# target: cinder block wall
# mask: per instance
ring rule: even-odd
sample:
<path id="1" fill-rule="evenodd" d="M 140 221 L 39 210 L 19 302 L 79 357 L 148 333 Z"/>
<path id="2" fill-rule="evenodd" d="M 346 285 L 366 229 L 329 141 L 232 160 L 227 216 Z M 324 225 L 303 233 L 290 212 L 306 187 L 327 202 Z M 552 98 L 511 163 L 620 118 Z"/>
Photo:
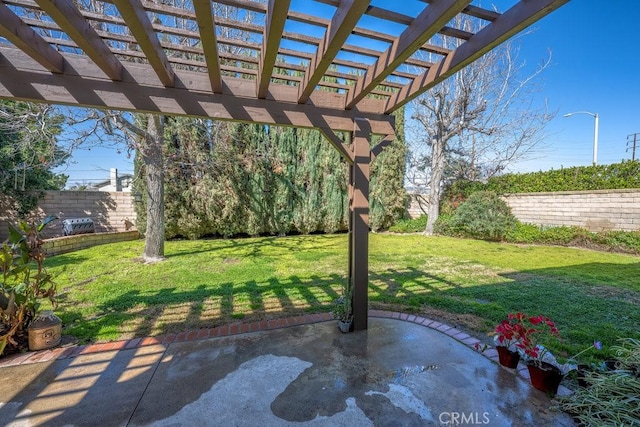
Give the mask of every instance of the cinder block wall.
<path id="1" fill-rule="evenodd" d="M 46 191 L 44 196 L 41 200 L 37 209 L 32 212 L 30 216 L 42 218 L 47 215 L 55 215 L 61 218 L 43 231 L 43 237 L 48 238 L 63 236 L 62 220 L 70 218 L 83 218 L 88 217 L 93 220 L 96 232 L 108 232 L 125 231 L 125 218 L 135 224 L 136 217 L 132 194 L 128 192 L 73 191 Z M 7 222 L 14 222 L 18 219 L 16 213 L 9 211 L 5 208 L 0 214 L 0 243 L 8 237 Z M 0 203 L 0 206 L 6 206 L 6 203 Z"/>
<path id="2" fill-rule="evenodd" d="M 640 189 L 623 190 L 576 191 L 566 192 L 528 193 L 512 194 L 504 197 L 511 208 L 513 213 L 521 222 L 549 226 L 579 226 L 594 232 L 608 230 L 636 231 L 640 230 Z"/>
<path id="3" fill-rule="evenodd" d="M 48 239 L 42 244 L 48 256 L 70 252 L 103 244 L 114 243 L 124 241 L 136 240 L 140 238 L 138 231 L 130 231 L 126 232 L 119 232 L 95 234 L 84 234 L 60 237 Z"/>

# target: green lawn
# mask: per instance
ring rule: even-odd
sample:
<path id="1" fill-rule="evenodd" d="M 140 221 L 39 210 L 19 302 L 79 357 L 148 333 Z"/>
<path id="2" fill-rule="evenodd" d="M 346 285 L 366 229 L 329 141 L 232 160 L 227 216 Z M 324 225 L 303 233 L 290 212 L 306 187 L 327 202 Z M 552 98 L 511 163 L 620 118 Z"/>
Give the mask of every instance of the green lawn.
<path id="1" fill-rule="evenodd" d="M 49 258 L 45 263 L 56 278 L 60 303 L 56 312 L 63 320 L 66 334 L 74 335 L 83 342 L 102 341 L 168 333 L 244 320 L 281 317 L 296 313 L 330 311 L 346 275 L 347 235 L 322 235 L 279 238 L 179 241 L 166 242 L 167 261 L 145 266 L 136 258 L 142 251 L 143 241 L 111 244 Z M 561 354 L 576 352 L 596 339 L 610 347 L 618 337 L 640 337 L 640 257 L 560 247 L 528 246 L 418 235 L 370 234 L 370 307 L 414 312 L 441 319 L 483 337 L 509 311 L 525 311 L 531 314 L 545 314 L 557 322 L 565 341 L 553 350 Z M 602 359 L 609 354 L 605 351 L 597 355 Z"/>

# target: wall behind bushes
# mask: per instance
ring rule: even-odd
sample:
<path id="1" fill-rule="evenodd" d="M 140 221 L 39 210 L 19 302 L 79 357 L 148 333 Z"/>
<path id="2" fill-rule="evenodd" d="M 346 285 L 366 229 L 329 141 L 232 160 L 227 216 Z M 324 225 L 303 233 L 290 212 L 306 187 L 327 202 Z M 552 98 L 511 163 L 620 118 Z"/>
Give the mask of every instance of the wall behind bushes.
<path id="1" fill-rule="evenodd" d="M 617 190 L 572 191 L 508 194 L 504 198 L 511 208 L 513 213 L 521 222 L 549 226 L 578 226 L 594 232 L 608 230 L 635 231 L 640 230 L 640 189 L 623 189 Z"/>
<path id="2" fill-rule="evenodd" d="M 93 220 L 96 232 L 107 232 L 126 231 L 125 218 L 135 224 L 136 218 L 132 194 L 128 192 L 73 191 L 45 191 L 44 196 L 40 201 L 37 208 L 31 212 L 31 216 L 42 218 L 47 215 L 55 215 L 61 218 L 42 230 L 43 237 L 48 238 L 64 236 L 62 220 L 70 218 L 83 218 L 88 217 Z M 8 237 L 8 223 L 14 223 L 18 220 L 16 212 L 4 209 L 0 214 L 0 243 Z M 0 201 L 0 206 L 6 206 L 7 204 Z"/>

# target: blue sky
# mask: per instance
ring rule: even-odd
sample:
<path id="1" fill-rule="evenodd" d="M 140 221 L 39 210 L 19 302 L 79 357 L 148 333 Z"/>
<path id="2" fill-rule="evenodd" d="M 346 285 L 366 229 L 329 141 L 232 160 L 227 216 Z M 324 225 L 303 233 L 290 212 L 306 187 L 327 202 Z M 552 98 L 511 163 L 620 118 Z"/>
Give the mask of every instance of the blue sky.
<path id="1" fill-rule="evenodd" d="M 552 66 L 543 74 L 544 88 L 542 95 L 548 100 L 550 109 L 558 112 L 557 116 L 548 126 L 548 148 L 539 159 L 518 165 L 517 170 L 525 172 L 591 164 L 593 143 L 594 119 L 586 114 L 563 118 L 564 114 L 576 111 L 587 111 L 599 114 L 599 135 L 598 164 L 608 164 L 631 158 L 631 152 L 625 152 L 627 135 L 640 132 L 640 82 L 638 78 L 640 58 L 638 46 L 637 21 L 640 16 L 640 1 L 626 0 L 573 0 L 535 25 L 536 31 L 522 38 L 522 55 L 530 61 L 537 61 L 548 47 L 552 52 Z"/>
<path id="2" fill-rule="evenodd" d="M 533 159 L 513 166 L 511 171 L 526 172 L 592 164 L 594 118 L 587 115 L 578 115 L 564 119 L 563 114 L 578 111 L 587 111 L 600 114 L 598 164 L 608 164 L 631 158 L 631 152 L 625 152 L 627 135 L 640 132 L 640 59 L 637 41 L 637 20 L 640 16 L 640 0 L 573 0 L 534 25 L 534 31 L 518 39 L 521 44 L 520 58 L 535 67 L 547 54 L 547 49 L 552 51 L 552 63 L 542 76 L 543 89 L 540 94 L 540 101 L 546 99 L 551 110 L 558 114 L 547 126 L 547 147 Z M 122 172 L 132 172 L 132 159 L 128 159 L 124 150 L 119 154 L 115 149 L 91 148 L 74 152 L 74 163 L 67 166 L 65 173 L 70 174 L 69 185 L 89 179 L 107 179 L 109 167 L 116 167 Z M 492 3 L 483 0 L 472 3 L 486 7 Z M 373 4 L 387 4 L 387 1 L 377 0 Z M 498 0 L 497 3 L 513 3 L 513 1 Z M 295 8 L 297 0 L 293 0 L 291 8 Z M 635 156 L 640 157 L 640 147 Z"/>

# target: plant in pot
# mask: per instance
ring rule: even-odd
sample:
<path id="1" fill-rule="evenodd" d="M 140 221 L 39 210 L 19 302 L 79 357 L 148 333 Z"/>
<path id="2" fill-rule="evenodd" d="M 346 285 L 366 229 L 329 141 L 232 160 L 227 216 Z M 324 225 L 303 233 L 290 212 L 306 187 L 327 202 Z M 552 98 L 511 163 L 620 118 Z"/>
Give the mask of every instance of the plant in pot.
<path id="1" fill-rule="evenodd" d="M 499 357 L 500 364 L 509 368 L 516 368 L 520 359 L 520 354 L 517 346 L 521 340 L 521 336 L 524 327 L 523 323 L 526 318 L 526 314 L 518 312 L 519 313 L 509 313 L 508 318 L 500 322 L 494 329 L 494 341 Z"/>
<path id="2" fill-rule="evenodd" d="M 520 334 L 520 341 L 516 346 L 522 350 L 530 376 L 531 383 L 536 388 L 549 394 L 556 394 L 559 385 L 565 374 L 558 365 L 554 357 L 542 343 L 560 339 L 559 332 L 553 321 L 549 318 L 542 315 L 532 317 L 524 316 L 522 319 L 522 328 Z"/>
<path id="3" fill-rule="evenodd" d="M 55 285 L 43 265 L 45 257 L 45 252 L 42 246 L 43 242 L 40 232 L 57 217 L 47 216 L 41 223 L 37 224 L 20 221 L 17 226 L 9 225 L 9 239 L 0 246 L 0 356 L 7 351 L 19 351 L 26 347 L 29 340 L 29 327 L 36 318 L 41 300 L 47 298 L 55 307 Z M 57 337 L 50 337 L 59 342 L 59 333 Z"/>
<path id="4" fill-rule="evenodd" d="M 334 316 L 338 321 L 338 325 L 341 332 L 346 333 L 353 330 L 352 296 L 351 286 L 349 282 L 347 285 L 343 285 L 343 294 L 337 301 L 333 312 Z"/>

